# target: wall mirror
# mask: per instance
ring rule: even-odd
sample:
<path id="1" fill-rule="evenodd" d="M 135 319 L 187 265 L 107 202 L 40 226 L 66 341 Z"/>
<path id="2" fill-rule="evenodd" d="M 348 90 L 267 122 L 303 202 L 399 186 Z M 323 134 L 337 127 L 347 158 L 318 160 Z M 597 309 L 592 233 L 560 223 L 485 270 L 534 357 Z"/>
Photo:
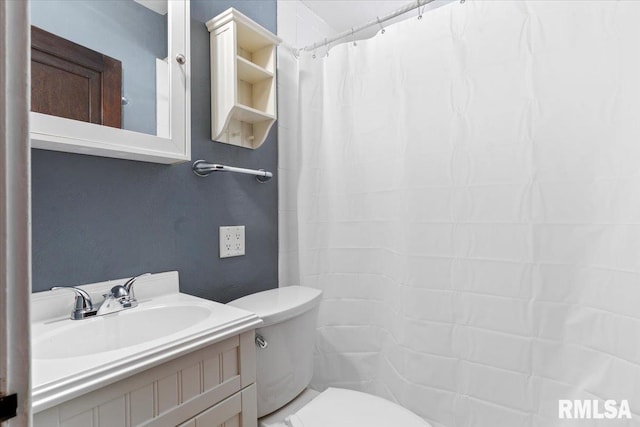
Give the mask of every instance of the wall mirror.
<path id="1" fill-rule="evenodd" d="M 161 163 L 176 163 L 190 160 L 190 109 L 189 0 L 30 0 L 32 45 L 31 52 L 32 83 L 32 111 L 29 116 L 32 147 L 60 151 Z"/>

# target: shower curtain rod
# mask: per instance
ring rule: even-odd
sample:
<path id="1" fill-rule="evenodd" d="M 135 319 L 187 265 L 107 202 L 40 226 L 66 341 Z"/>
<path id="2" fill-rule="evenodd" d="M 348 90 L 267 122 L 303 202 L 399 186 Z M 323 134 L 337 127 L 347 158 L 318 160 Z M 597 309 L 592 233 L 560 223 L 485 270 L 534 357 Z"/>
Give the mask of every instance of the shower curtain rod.
<path id="1" fill-rule="evenodd" d="M 308 45 L 298 50 L 298 52 L 303 51 L 311 52 L 317 49 L 317 48 L 329 45 L 335 42 L 353 35 L 364 30 L 374 26 L 379 26 L 382 30 L 383 28 L 382 24 L 387 21 L 413 10 L 427 5 L 436 0 L 416 0 L 382 17 L 383 18 L 378 17 L 374 20 L 368 22 L 358 27 L 352 28 L 341 33 L 333 37 L 325 39 L 324 41 Z M 465 0 L 460 0 L 462 4 Z"/>

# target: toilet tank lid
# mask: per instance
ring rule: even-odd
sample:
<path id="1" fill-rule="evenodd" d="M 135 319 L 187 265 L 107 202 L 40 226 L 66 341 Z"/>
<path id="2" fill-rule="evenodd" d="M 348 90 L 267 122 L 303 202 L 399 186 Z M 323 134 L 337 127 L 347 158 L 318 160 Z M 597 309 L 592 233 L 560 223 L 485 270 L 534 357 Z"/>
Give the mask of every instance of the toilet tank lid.
<path id="1" fill-rule="evenodd" d="M 256 293 L 235 300 L 228 303 L 229 305 L 255 313 L 264 321 L 263 328 L 291 318 L 310 310 L 319 304 L 322 293 L 320 290 L 301 286 L 287 286 Z"/>

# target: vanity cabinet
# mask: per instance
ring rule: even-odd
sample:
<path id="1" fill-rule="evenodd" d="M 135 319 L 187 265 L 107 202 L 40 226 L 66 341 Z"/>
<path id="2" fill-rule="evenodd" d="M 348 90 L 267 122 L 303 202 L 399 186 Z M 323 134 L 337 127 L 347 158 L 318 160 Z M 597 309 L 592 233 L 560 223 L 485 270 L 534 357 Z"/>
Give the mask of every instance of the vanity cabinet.
<path id="1" fill-rule="evenodd" d="M 212 137 L 214 141 L 255 149 L 262 145 L 276 119 L 276 46 L 280 43 L 280 39 L 270 32 L 233 8 L 231 8 L 205 23 L 210 32 L 211 54 L 212 118 Z"/>
<path id="2" fill-rule="evenodd" d="M 254 332 L 251 330 L 182 356 L 39 413 L 34 414 L 34 427 L 127 427 L 131 426 L 164 427 L 184 426 L 189 427 L 256 427 L 257 423 L 255 355 Z"/>

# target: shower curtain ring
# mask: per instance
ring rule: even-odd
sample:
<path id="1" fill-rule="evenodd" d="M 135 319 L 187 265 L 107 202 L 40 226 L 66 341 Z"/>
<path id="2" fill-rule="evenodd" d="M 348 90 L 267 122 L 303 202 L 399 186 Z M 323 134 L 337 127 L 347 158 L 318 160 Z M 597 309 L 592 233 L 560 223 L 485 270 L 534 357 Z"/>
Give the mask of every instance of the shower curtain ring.
<path id="1" fill-rule="evenodd" d="M 420 0 L 418 0 L 417 4 L 418 16 L 418 20 L 421 20 L 423 16 L 423 12 L 426 5 L 422 6 L 422 10 L 421 8 L 421 4 Z"/>
<path id="2" fill-rule="evenodd" d="M 380 21 L 380 18 L 377 16 L 376 18 L 381 30 L 381 34 L 384 34 L 386 30 L 385 29 Z"/>
<path id="3" fill-rule="evenodd" d="M 329 39 L 325 38 L 324 45 L 326 46 L 326 50 L 325 55 L 327 58 L 329 55 L 329 45 L 328 40 Z"/>
<path id="4" fill-rule="evenodd" d="M 314 43 L 313 47 L 312 58 L 315 59 L 316 59 L 316 43 Z"/>
<path id="5" fill-rule="evenodd" d="M 353 46 L 357 46 L 357 42 L 356 42 L 354 33 L 355 33 L 354 29 L 352 26 L 351 30 L 353 42 Z"/>

